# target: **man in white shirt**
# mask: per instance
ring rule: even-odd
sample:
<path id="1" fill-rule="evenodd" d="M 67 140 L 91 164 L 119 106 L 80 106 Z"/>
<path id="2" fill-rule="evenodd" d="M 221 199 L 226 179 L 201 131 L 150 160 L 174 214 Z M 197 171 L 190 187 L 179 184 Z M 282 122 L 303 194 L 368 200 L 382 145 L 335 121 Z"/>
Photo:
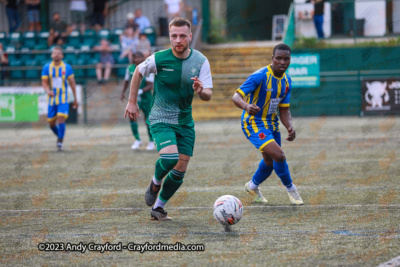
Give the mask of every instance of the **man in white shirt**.
<path id="1" fill-rule="evenodd" d="M 168 21 L 172 21 L 174 18 L 179 17 L 185 17 L 184 14 L 181 14 L 184 9 L 184 5 L 182 1 L 180 0 L 164 0 L 164 6 L 165 10 L 168 15 Z"/>

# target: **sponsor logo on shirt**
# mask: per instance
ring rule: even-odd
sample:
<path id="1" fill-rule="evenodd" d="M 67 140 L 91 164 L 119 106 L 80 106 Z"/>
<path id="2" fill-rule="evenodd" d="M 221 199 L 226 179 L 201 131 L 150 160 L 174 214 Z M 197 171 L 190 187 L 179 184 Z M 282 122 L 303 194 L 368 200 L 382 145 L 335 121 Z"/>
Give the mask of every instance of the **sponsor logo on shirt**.
<path id="1" fill-rule="evenodd" d="M 266 88 L 265 90 L 268 92 L 272 92 L 273 90 L 273 88 Z"/>
<path id="2" fill-rule="evenodd" d="M 163 71 L 175 71 L 172 69 L 162 68 Z"/>

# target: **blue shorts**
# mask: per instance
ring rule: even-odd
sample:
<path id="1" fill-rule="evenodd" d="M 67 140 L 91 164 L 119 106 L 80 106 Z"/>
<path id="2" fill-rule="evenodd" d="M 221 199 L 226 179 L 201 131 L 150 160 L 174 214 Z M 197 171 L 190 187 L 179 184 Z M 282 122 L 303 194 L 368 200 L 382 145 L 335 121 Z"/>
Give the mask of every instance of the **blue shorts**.
<path id="1" fill-rule="evenodd" d="M 34 10 L 29 10 L 27 11 L 28 17 L 28 21 L 31 23 L 39 22 L 40 15 L 40 11 L 36 9 Z"/>
<path id="2" fill-rule="evenodd" d="M 268 144 L 273 141 L 275 141 L 280 147 L 281 145 L 281 136 L 280 132 L 273 131 L 269 129 L 265 128 L 259 128 L 259 132 L 251 134 L 249 138 L 246 133 L 244 128 L 242 126 L 242 129 L 245 135 L 248 139 L 255 147 L 261 151 Z"/>
<path id="3" fill-rule="evenodd" d="M 68 118 L 69 110 L 69 103 L 63 103 L 63 104 L 48 106 L 48 113 L 47 118 L 48 116 L 48 121 L 52 121 L 52 120 L 56 119 L 57 116 L 61 116 L 67 118 Z"/>

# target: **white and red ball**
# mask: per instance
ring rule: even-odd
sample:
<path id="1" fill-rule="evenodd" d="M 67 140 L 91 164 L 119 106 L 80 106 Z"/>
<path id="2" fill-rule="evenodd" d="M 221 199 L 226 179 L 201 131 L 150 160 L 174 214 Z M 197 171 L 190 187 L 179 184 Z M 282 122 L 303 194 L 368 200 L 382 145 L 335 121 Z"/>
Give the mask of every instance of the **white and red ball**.
<path id="1" fill-rule="evenodd" d="M 226 195 L 222 196 L 216 200 L 213 207 L 214 209 L 213 213 L 214 217 L 217 221 L 223 225 L 233 225 L 239 222 L 243 215 L 243 206 L 240 200 L 237 198 L 231 195 Z"/>

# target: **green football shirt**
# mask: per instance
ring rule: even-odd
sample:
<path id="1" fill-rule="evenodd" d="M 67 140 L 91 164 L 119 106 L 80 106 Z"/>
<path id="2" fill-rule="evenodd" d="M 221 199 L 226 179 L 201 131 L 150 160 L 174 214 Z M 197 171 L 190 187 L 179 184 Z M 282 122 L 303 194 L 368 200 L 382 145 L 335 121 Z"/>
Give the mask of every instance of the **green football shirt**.
<path id="1" fill-rule="evenodd" d="M 139 102 L 150 105 L 152 98 L 152 94 L 151 90 L 146 92 L 145 92 L 141 95 L 138 98 L 138 102 Z M 126 68 L 125 81 L 129 81 L 131 78 L 136 68 L 136 66 L 135 64 L 131 64 Z M 151 82 L 154 83 L 154 74 L 150 74 L 148 77 L 144 77 L 139 87 L 139 89 L 143 89 L 146 85 L 147 82 Z"/>
<path id="2" fill-rule="evenodd" d="M 173 54 L 172 49 L 167 49 L 155 53 L 147 58 L 144 62 L 139 65 L 139 72 L 145 77 L 151 73 L 155 73 L 154 84 L 153 105 L 149 117 L 150 126 L 157 123 L 166 123 L 180 125 L 188 124 L 193 121 L 192 114 L 192 103 L 194 92 L 193 87 L 193 81 L 191 78 L 197 76 L 203 84 L 203 88 L 212 88 L 212 82 L 210 66 L 206 57 L 199 51 L 192 49 L 190 55 L 185 59 L 176 58 Z"/>

